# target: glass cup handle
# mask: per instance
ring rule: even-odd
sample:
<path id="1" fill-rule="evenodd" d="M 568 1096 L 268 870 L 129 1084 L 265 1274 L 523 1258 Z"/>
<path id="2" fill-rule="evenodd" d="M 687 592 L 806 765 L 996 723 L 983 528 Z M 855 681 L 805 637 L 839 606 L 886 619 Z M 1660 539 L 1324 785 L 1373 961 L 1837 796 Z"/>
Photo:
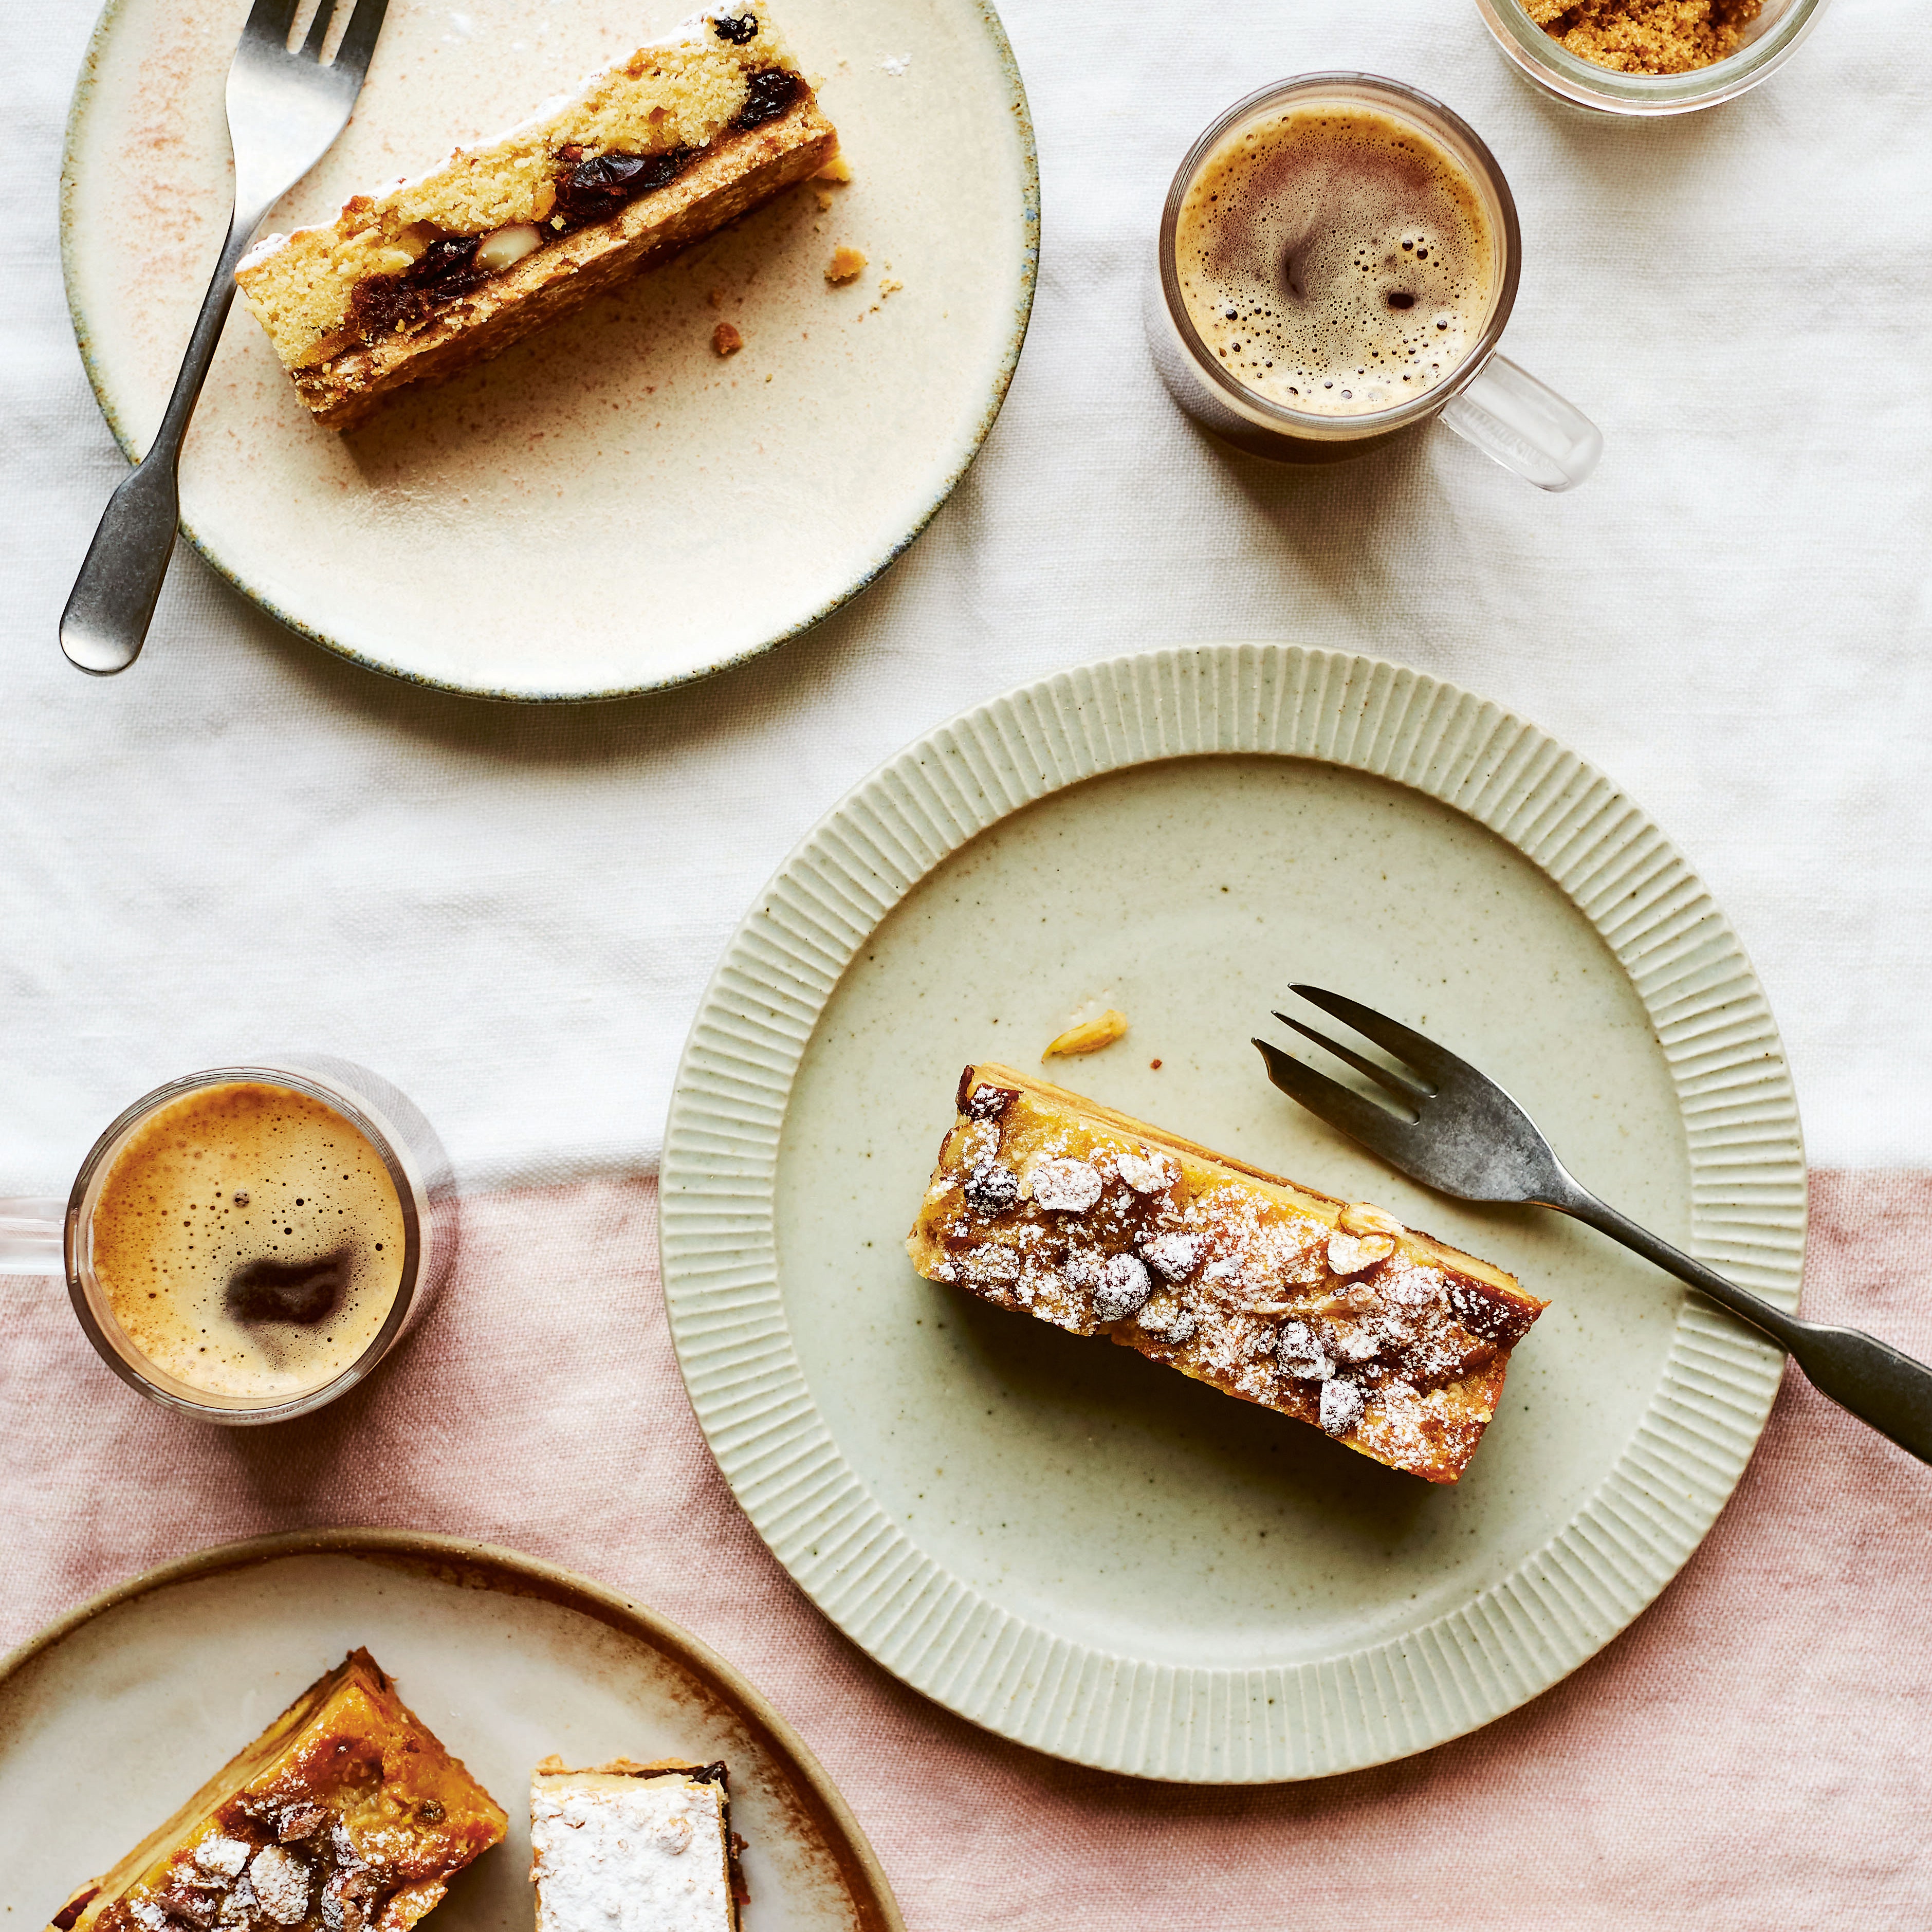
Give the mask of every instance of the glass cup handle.
<path id="1" fill-rule="evenodd" d="M 59 1275 L 64 1272 L 63 1237 L 67 1202 L 49 1198 L 0 1198 L 0 1275 Z"/>
<path id="2" fill-rule="evenodd" d="M 1440 421 L 1503 466 L 1547 491 L 1558 492 L 1575 488 L 1590 475 L 1602 453 L 1603 438 L 1597 428 L 1570 403 L 1506 357 L 1493 354 L 1476 377 L 1441 410 Z"/>

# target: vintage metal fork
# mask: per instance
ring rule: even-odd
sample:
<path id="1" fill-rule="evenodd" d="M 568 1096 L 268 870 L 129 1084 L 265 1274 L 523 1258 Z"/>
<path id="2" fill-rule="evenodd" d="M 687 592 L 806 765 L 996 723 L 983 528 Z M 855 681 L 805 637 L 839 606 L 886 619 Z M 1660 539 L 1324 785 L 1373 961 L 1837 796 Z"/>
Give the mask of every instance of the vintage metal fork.
<path id="1" fill-rule="evenodd" d="M 321 159 L 346 125 L 360 91 L 382 24 L 388 0 L 321 0 L 300 47 L 291 52 L 287 42 L 299 12 L 299 0 L 256 0 L 232 62 L 226 87 L 226 112 L 236 176 L 230 226 L 158 431 L 146 455 L 111 496 L 62 615 L 59 638 L 68 658 L 82 670 L 102 676 L 124 670 L 140 653 L 166 573 L 179 522 L 178 469 L 181 444 L 209 369 L 236 289 L 233 272 L 270 208 Z M 332 59 L 321 58 L 338 4 L 352 10 Z"/>
<path id="2" fill-rule="evenodd" d="M 1584 1221 L 1678 1277 L 1785 1348 L 1820 1390 L 1922 1460 L 1932 1463 L 1932 1369 L 1860 1330 L 1803 1321 L 1730 1281 L 1660 1239 L 1590 1192 L 1570 1174 L 1528 1114 L 1497 1082 L 1417 1031 L 1340 994 L 1298 983 L 1292 992 L 1342 1022 L 1402 1064 L 1398 1072 L 1280 1012 L 1274 1016 L 1382 1088 L 1406 1111 L 1400 1114 L 1317 1072 L 1265 1040 L 1255 1039 L 1273 1084 L 1320 1118 L 1423 1185 L 1466 1200 L 1542 1204 Z"/>

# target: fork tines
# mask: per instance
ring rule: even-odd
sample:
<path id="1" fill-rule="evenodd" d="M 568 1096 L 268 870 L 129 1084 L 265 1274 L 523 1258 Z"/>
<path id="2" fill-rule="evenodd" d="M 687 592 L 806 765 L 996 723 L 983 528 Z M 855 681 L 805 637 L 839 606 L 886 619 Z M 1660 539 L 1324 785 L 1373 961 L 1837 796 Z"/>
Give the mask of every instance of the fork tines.
<path id="1" fill-rule="evenodd" d="M 256 0 L 244 29 L 244 38 L 278 50 L 290 58 L 320 64 L 332 26 L 347 9 L 346 22 L 328 66 L 360 76 L 365 74 L 384 20 L 388 0 L 319 0 L 299 46 L 291 49 L 289 42 L 301 12 L 302 0 Z"/>
<path id="2" fill-rule="evenodd" d="M 1274 1017 L 1381 1088 L 1396 1105 L 1388 1106 L 1327 1076 L 1258 1036 L 1252 1042 L 1262 1054 L 1273 1084 L 1321 1119 L 1406 1171 L 1417 1149 L 1412 1138 L 1424 1106 L 1464 1064 L 1421 1034 L 1350 998 L 1324 988 L 1297 982 L 1290 988 L 1298 995 L 1336 1017 L 1401 1064 L 1390 1067 L 1287 1014 L 1276 1011 Z"/>
<path id="3" fill-rule="evenodd" d="M 1467 1064 L 1425 1036 L 1358 1002 L 1331 991 L 1299 982 L 1291 985 L 1292 992 L 1340 1019 L 1422 1076 L 1423 1091 L 1430 1092 L 1456 1072 L 1468 1070 Z"/>
<path id="4" fill-rule="evenodd" d="M 1414 1132 L 1415 1123 L 1318 1072 L 1268 1041 L 1256 1037 L 1252 1041 L 1262 1057 L 1272 1084 L 1323 1121 L 1400 1166 L 1404 1165 L 1400 1144 Z"/>
<path id="5" fill-rule="evenodd" d="M 1378 1084 L 1398 1100 L 1410 1103 L 1429 1097 L 1433 1089 L 1384 1066 L 1291 1016 L 1276 1010 L 1273 1016 Z"/>
<path id="6" fill-rule="evenodd" d="M 352 0 L 353 9 L 334 55 L 332 64 L 363 75 L 366 72 L 383 23 L 388 0 Z"/>

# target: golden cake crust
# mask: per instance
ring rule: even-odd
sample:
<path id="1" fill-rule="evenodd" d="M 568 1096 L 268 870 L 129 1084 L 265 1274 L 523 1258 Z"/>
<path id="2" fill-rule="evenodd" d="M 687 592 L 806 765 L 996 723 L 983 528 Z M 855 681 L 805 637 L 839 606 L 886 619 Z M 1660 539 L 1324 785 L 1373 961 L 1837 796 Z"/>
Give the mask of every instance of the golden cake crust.
<path id="1" fill-rule="evenodd" d="M 631 203 L 614 219 L 566 236 L 459 300 L 418 332 L 356 344 L 311 365 L 290 370 L 296 388 L 320 425 L 334 430 L 348 430 L 368 420 L 395 391 L 419 384 L 440 382 L 489 358 L 812 175 L 835 152 L 837 136 L 806 88 L 782 118 L 717 143 L 668 187 Z"/>
<path id="2" fill-rule="evenodd" d="M 907 1245 L 920 1274 L 1083 1335 L 1102 1335 L 1236 1396 L 1315 1425 L 1363 1455 L 1437 1484 L 1458 1480 L 1497 1408 L 1511 1350 L 1546 1306 L 1504 1271 L 1413 1229 L 1367 1203 L 1347 1203 L 1213 1151 L 1010 1068 L 989 1063 L 964 1070 L 957 1107 Z"/>
<path id="3" fill-rule="evenodd" d="M 358 1649 L 317 1682 L 108 1873 L 76 1888 L 50 1923 L 50 1932 L 405 1932 L 442 1898 L 449 1878 L 504 1837 L 506 1814 L 402 1702 L 394 1684 L 365 1650 Z"/>
<path id="4" fill-rule="evenodd" d="M 456 152 L 420 176 L 350 200 L 334 220 L 263 238 L 236 269 L 238 289 L 317 421 L 332 430 L 355 428 L 399 388 L 445 380 L 743 214 L 833 160 L 837 137 L 761 0 L 722 0 L 669 39 L 640 47 L 495 139 Z"/>

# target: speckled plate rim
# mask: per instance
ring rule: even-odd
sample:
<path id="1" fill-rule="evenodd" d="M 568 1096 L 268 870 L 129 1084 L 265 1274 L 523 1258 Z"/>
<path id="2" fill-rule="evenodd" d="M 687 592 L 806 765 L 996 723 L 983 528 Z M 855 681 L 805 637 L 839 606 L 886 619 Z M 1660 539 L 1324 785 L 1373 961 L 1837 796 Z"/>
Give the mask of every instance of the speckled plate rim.
<path id="1" fill-rule="evenodd" d="M 1036 135 L 1022 76 L 1003 23 L 990 0 L 971 0 L 999 60 L 1011 96 L 1008 106 L 1020 141 L 1024 231 L 1018 289 L 1008 340 L 982 412 L 953 467 L 923 506 L 916 506 L 908 526 L 847 586 L 809 614 L 761 643 L 676 675 L 616 688 L 536 692 L 509 691 L 436 678 L 370 656 L 275 602 L 227 565 L 184 517 L 180 532 L 218 575 L 284 627 L 351 663 L 412 685 L 504 704 L 557 704 L 609 702 L 671 689 L 714 676 L 764 654 L 814 626 L 875 582 L 922 533 L 975 460 L 1001 410 L 1028 332 L 1036 286 L 1040 237 L 1040 192 Z M 130 465 L 140 453 L 111 389 L 80 302 L 74 195 L 100 53 L 115 31 L 127 0 L 106 0 L 92 34 L 76 78 L 63 138 L 59 202 L 60 244 L 64 295 L 75 339 L 91 388 L 111 433 Z"/>
<path id="2" fill-rule="evenodd" d="M 548 1600 L 584 1615 L 662 1652 L 715 1693 L 751 1730 L 759 1746 L 778 1763 L 816 1814 L 812 1820 L 838 1867 L 865 1932 L 906 1932 L 889 1880 L 846 1801 L 804 1742 L 767 1699 L 737 1669 L 670 1620 L 573 1571 L 496 1545 L 431 1532 L 391 1528 L 326 1528 L 276 1533 L 208 1548 L 167 1562 L 101 1592 L 63 1615 L 0 1659 L 0 1695 L 27 1668 L 87 1625 L 159 1591 L 296 1557 L 329 1556 L 407 1567 L 442 1581 Z"/>
<path id="3" fill-rule="evenodd" d="M 794 850 L 740 926 L 700 1005 L 674 1088 L 661 1182 L 664 1284 L 674 1346 L 698 1417 L 728 1483 L 773 1552 L 830 1618 L 887 1669 L 961 1715 L 1031 1748 L 1110 1772 L 1182 1782 L 1254 1784 L 1330 1775 L 1409 1755 L 1478 1727 L 1528 1700 L 1588 1660 L 1654 1600 L 1708 1532 L 1749 1460 L 1781 1382 L 1782 1354 L 1728 1318 L 1687 1298 L 1649 1407 L 1599 1488 L 1557 1536 L 1462 1606 L 1409 1633 L 1311 1663 L 1255 1669 L 1193 1668 L 1089 1648 L 1013 1614 L 940 1565 L 884 1513 L 839 1452 L 796 1356 L 777 1276 L 774 1213 L 776 1168 L 788 1096 L 806 1046 L 840 975 L 886 913 L 948 855 L 1015 810 L 1100 772 L 1203 754 L 1270 754 L 1320 760 L 1381 776 L 1454 807 L 1514 846 L 1564 891 L 1611 948 L 1646 1008 L 1669 1065 L 1690 1152 L 1693 1252 L 1788 1308 L 1796 1307 L 1807 1216 L 1803 1145 L 1784 1052 L 1766 998 L 1732 928 L 1679 854 L 1636 806 L 1570 750 L 1503 708 L 1414 670 L 1360 656 L 1286 645 L 1222 644 L 1178 648 L 1074 668 L 1010 693 L 928 733 L 860 784 Z"/>

